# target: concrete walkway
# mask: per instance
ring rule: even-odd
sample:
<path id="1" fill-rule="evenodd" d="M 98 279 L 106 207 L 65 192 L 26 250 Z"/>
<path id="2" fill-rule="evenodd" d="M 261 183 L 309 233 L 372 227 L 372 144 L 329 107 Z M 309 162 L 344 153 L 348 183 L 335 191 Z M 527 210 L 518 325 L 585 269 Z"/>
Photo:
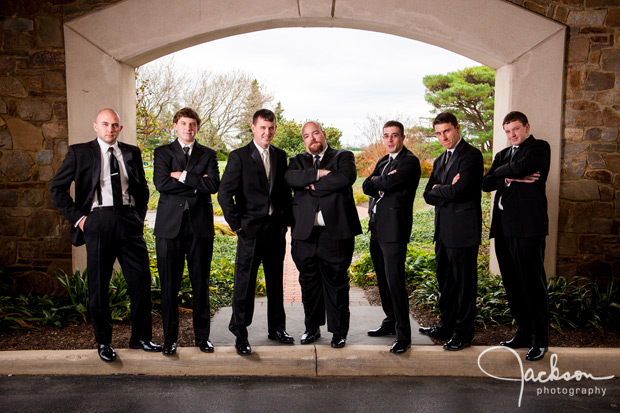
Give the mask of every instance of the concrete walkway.
<path id="1" fill-rule="evenodd" d="M 233 346 L 235 337 L 227 330 L 232 308 L 223 308 L 212 318 L 211 339 L 216 348 L 213 354 L 201 353 L 197 347 L 179 348 L 176 355 L 171 357 L 135 350 L 117 348 L 118 360 L 114 363 L 105 363 L 100 360 L 95 350 L 0 351 L 0 375 L 98 375 L 121 374 L 172 375 L 195 375 L 304 376 L 308 377 L 327 376 L 441 376 L 486 377 L 480 366 L 490 374 L 500 377 L 520 378 L 525 370 L 531 367 L 536 378 L 542 371 L 544 379 L 557 367 L 556 376 L 566 373 L 585 372 L 597 377 L 620 376 L 620 348 L 552 348 L 543 361 L 535 363 L 524 361 L 526 349 L 516 351 L 487 347 L 472 347 L 456 352 L 449 352 L 433 344 L 429 338 L 418 333 L 418 324 L 412 319 L 412 349 L 403 355 L 394 355 L 388 352 L 394 336 L 372 338 L 367 335 L 367 330 L 378 327 L 384 316 L 381 306 L 370 306 L 361 289 L 353 287 L 350 293 L 351 323 L 346 347 L 342 349 L 330 348 L 331 334 L 322 327 L 322 337 L 313 345 L 300 345 L 299 340 L 304 330 L 304 316 L 296 269 L 290 257 L 290 242 L 288 242 L 284 282 L 285 307 L 287 315 L 287 331 L 296 338 L 295 345 L 282 345 L 267 338 L 266 311 L 266 297 L 257 298 L 253 324 L 249 328 L 249 338 L 254 354 L 244 357 L 238 356 Z"/>

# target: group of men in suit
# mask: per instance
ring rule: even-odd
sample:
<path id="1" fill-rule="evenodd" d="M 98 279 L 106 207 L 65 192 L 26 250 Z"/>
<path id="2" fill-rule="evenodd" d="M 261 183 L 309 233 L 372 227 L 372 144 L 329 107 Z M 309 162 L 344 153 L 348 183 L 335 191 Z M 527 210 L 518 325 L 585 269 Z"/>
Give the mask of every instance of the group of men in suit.
<path id="1" fill-rule="evenodd" d="M 201 121 L 196 111 L 184 107 L 173 116 L 173 127 L 178 139 L 155 150 L 153 180 L 160 196 L 154 232 L 162 291 L 163 347 L 152 342 L 149 262 L 143 232 L 149 194 L 139 148 L 117 141 L 122 127 L 118 114 L 110 108 L 99 112 L 93 126 L 98 138 L 88 143 L 72 145 L 50 186 L 53 201 L 71 224 L 71 241 L 75 246 L 86 244 L 90 308 L 100 359 L 109 362 L 115 361 L 108 296 L 108 288 L 115 259 L 119 261 L 130 289 L 132 328 L 130 348 L 175 355 L 179 331 L 178 294 L 186 260 L 193 291 L 193 321 L 196 346 L 206 353 L 215 351 L 210 338 L 209 280 L 214 233 L 211 195 L 217 193 L 227 223 L 238 234 L 230 331 L 235 335 L 238 355 L 252 354 L 247 328 L 252 322 L 257 271 L 262 262 L 267 290 L 268 339 L 291 345 L 295 339 L 287 333 L 282 284 L 286 227 L 292 226 L 292 256 L 299 273 L 305 317 L 301 344 L 311 344 L 321 337 L 320 327 L 327 323 L 332 348 L 344 348 L 349 328 L 349 279 L 347 272 L 353 255 L 354 237 L 362 232 L 351 189 L 357 175 L 353 153 L 329 147 L 322 124 L 311 120 L 301 127 L 306 151 L 291 158 L 287 166 L 286 152 L 271 145 L 276 129 L 275 113 L 264 108 L 255 113 L 252 122 L 253 141 L 231 152 L 220 183 L 216 153 L 195 140 Z M 446 150 L 435 162 L 423 198 L 435 208 L 435 235 L 441 318 L 437 325 L 419 329 L 422 334 L 449 340 L 443 348 L 458 351 L 471 343 L 475 310 L 478 247 L 481 235 L 480 186 L 486 191 L 497 190 L 491 231 L 511 308 L 519 328 L 514 338 L 501 344 L 515 349 L 532 344 L 527 359 L 542 359 L 548 345 L 548 312 L 543 261 L 547 227 L 545 183 L 549 167 L 549 145 L 530 136 L 527 118 L 519 112 L 511 112 L 504 121 L 504 128 L 515 149 L 500 151 L 483 180 L 482 153 L 460 138 L 460 126 L 453 114 L 441 113 L 433 122 L 437 137 Z M 375 267 L 385 318 L 379 328 L 368 331 L 369 336 L 397 335 L 389 351 L 395 354 L 405 353 L 411 344 L 408 295 L 405 283 L 405 259 L 412 226 L 412 208 L 421 173 L 419 159 L 404 146 L 404 126 L 391 120 L 384 125 L 383 138 L 388 154 L 378 161 L 372 174 L 364 181 L 363 190 L 369 197 L 370 252 Z M 67 191 L 75 182 L 75 200 Z"/>
<path id="2" fill-rule="evenodd" d="M 490 235 L 495 241 L 495 249 L 510 308 L 517 326 L 516 334 L 511 340 L 500 342 L 500 346 L 512 348 L 529 348 L 525 360 L 534 361 L 542 359 L 547 351 L 549 340 L 549 313 L 544 264 L 545 237 L 548 233 L 547 203 L 545 187 L 550 165 L 550 144 L 531 136 L 529 121 L 523 113 L 514 111 L 506 115 L 503 121 L 503 128 L 511 145 L 498 153 L 487 173 L 483 175 L 483 161 L 481 153 L 461 138 L 460 127 L 455 116 L 449 113 L 438 114 L 433 123 L 438 140 L 446 150 L 435 160 L 430 178 L 424 192 L 425 202 L 435 206 L 435 248 L 437 268 L 436 274 L 440 292 L 439 306 L 441 314 L 440 321 L 435 326 L 419 328 L 421 333 L 438 339 L 449 340 L 443 345 L 446 350 L 457 351 L 470 345 L 474 335 L 475 304 L 477 284 L 477 257 L 481 234 L 481 189 L 486 192 L 496 191 Z"/>

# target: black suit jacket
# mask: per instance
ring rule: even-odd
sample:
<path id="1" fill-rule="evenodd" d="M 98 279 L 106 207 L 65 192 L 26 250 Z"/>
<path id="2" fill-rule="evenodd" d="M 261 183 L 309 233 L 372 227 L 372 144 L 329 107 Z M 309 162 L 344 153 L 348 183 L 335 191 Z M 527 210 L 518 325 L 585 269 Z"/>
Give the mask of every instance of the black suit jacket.
<path id="1" fill-rule="evenodd" d="M 421 173 L 420 163 L 417 157 L 404 146 L 401 151 L 389 166 L 389 170 L 384 171 L 389 159 L 389 155 L 382 157 L 377 163 L 373 172 L 363 183 L 363 192 L 372 197 L 369 207 L 370 212 L 376 204 L 375 225 L 372 229 L 375 240 L 382 242 L 408 242 L 410 238 L 412 225 L 412 212 L 415 195 L 418 186 Z M 392 175 L 387 174 L 394 170 L 398 171 Z M 381 199 L 378 191 L 384 191 Z"/>
<path id="2" fill-rule="evenodd" d="M 324 218 L 326 229 L 332 238 L 338 240 L 349 239 L 362 232 L 357 211 L 353 197 L 352 186 L 356 179 L 357 173 L 353 153 L 345 150 L 338 150 L 328 147 L 321 161 L 321 169 L 331 170 L 329 174 L 318 180 L 316 171 L 313 164 L 313 156 L 306 152 L 297 155 L 291 158 L 289 168 L 285 175 L 286 182 L 295 192 L 293 200 L 293 208 L 294 222 L 292 232 L 292 239 L 305 240 L 309 238 L 313 228 L 316 212 L 320 209 Z M 315 189 L 306 188 L 311 184 L 315 185 Z"/>
<path id="3" fill-rule="evenodd" d="M 90 142 L 71 145 L 63 162 L 50 184 L 50 192 L 52 199 L 60 211 L 71 224 L 70 240 L 74 246 L 84 245 L 83 233 L 75 224 L 81 217 L 90 213 L 94 195 L 99 183 L 101 168 L 101 149 L 96 139 Z M 148 208 L 149 191 L 144 172 L 140 150 L 135 146 L 119 142 L 119 146 L 128 175 L 129 181 L 129 193 L 134 201 L 135 210 L 143 222 Z M 75 184 L 75 201 L 70 195 L 68 191 L 73 181 Z"/>
<path id="4" fill-rule="evenodd" d="M 444 166 L 447 150 L 434 161 L 432 172 L 424 192 L 424 198 L 427 203 L 435 206 L 435 226 L 434 241 L 441 240 L 447 248 L 469 247 L 479 245 L 481 240 L 482 217 L 481 208 L 481 185 L 483 173 L 483 158 L 481 152 L 461 138 L 448 164 Z M 460 180 L 452 186 L 452 179 L 460 173 Z"/>
<path id="5" fill-rule="evenodd" d="M 188 164 L 185 167 L 185 156 L 180 143 L 176 140 L 169 144 L 158 147 L 154 152 L 154 168 L 153 181 L 160 194 L 154 231 L 154 235 L 165 238 L 175 238 L 180 232 L 186 201 L 189 207 L 190 220 L 195 234 L 199 237 L 214 237 L 213 212 L 211 194 L 215 194 L 218 190 L 220 180 L 216 152 L 195 142 L 192 151 Z M 187 170 L 185 183 L 181 183 L 176 179 L 171 177 L 169 173 Z M 207 177 L 203 177 L 206 173 Z"/>
<path id="6" fill-rule="evenodd" d="M 493 216 L 490 232 L 490 238 L 500 235 L 515 237 L 525 237 L 546 236 L 548 232 L 546 185 L 550 164 L 550 145 L 545 141 L 536 139 L 530 135 L 519 147 L 511 162 L 510 157 L 511 147 L 505 148 L 496 155 L 490 169 L 484 177 L 483 182 L 483 190 L 487 192 L 498 190 L 495 196 Z M 510 186 L 506 186 L 505 178 L 523 178 L 536 172 L 540 172 L 540 178 L 533 183 L 512 182 Z M 505 210 L 501 211 L 497 205 L 500 199 Z M 499 219 L 501 219 L 501 230 Z"/>
<path id="7" fill-rule="evenodd" d="M 287 226 L 292 223 L 291 202 L 291 192 L 283 177 L 287 168 L 286 153 L 280 149 L 270 145 L 271 184 L 269 186 L 261 156 L 253 141 L 247 145 L 231 152 L 220 185 L 218 196 L 218 201 L 223 210 L 225 218 L 231 228 L 236 231 L 242 228 L 242 235 L 249 237 L 254 237 L 269 214 L 269 202 L 271 202 L 273 209 L 272 217 L 281 221 L 283 226 Z"/>

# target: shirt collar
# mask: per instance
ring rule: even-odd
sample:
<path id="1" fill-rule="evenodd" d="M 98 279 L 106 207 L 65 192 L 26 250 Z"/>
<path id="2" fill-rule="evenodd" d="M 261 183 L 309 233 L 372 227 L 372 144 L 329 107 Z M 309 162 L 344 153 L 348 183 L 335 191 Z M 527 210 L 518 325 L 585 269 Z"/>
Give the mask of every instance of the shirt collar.
<path id="1" fill-rule="evenodd" d="M 115 152 L 119 151 L 119 148 L 118 141 L 117 139 L 113 145 L 110 145 L 103 141 L 99 138 L 97 138 L 97 141 L 100 147 L 102 153 L 107 153 L 110 147 L 113 147 Z"/>
<path id="2" fill-rule="evenodd" d="M 327 150 L 327 146 L 322 152 L 318 154 L 319 158 L 322 160 L 323 157 Z M 312 154 L 308 152 L 313 158 L 317 155 Z"/>
<path id="3" fill-rule="evenodd" d="M 190 148 L 190 152 L 192 150 L 195 142 L 195 140 L 190 143 L 191 144 L 186 145 L 179 140 L 177 140 L 177 141 L 181 148 L 182 149 L 187 146 L 188 147 Z"/>
<path id="4" fill-rule="evenodd" d="M 269 153 L 269 146 L 265 149 L 258 145 L 254 139 L 252 141 L 261 154 L 266 151 Z"/>

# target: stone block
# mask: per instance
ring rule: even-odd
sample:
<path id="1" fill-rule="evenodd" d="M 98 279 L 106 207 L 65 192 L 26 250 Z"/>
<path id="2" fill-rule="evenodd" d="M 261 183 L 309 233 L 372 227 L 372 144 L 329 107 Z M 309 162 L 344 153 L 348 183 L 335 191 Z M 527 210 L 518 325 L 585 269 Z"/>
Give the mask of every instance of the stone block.
<path id="1" fill-rule="evenodd" d="M 51 119 L 52 115 L 52 106 L 48 101 L 40 99 L 30 99 L 28 100 L 22 100 L 18 101 L 16 107 L 18 116 L 22 119 L 28 121 L 46 121 Z"/>
<path id="2" fill-rule="evenodd" d="M 599 187 L 600 199 L 603 201 L 613 201 L 614 197 L 614 190 L 612 187 L 605 185 L 600 185 Z"/>
<path id="3" fill-rule="evenodd" d="M 600 217 L 613 218 L 614 216 L 614 206 L 613 202 L 593 202 L 592 205 L 592 210 L 595 211 L 596 215 Z"/>
<path id="4" fill-rule="evenodd" d="M 586 72 L 578 70 L 568 70 L 566 80 L 566 93 L 567 99 L 573 99 L 578 97 L 581 92 L 582 87 L 585 81 Z"/>
<path id="5" fill-rule="evenodd" d="M 43 88 L 46 90 L 57 90 L 66 91 L 66 84 L 64 74 L 60 72 L 56 71 L 46 71 L 43 76 Z"/>
<path id="6" fill-rule="evenodd" d="M 16 52 L 21 53 L 25 50 L 32 50 L 35 46 L 35 40 L 34 36 L 26 32 L 10 31 L 3 31 L 4 39 L 4 52 Z"/>
<path id="7" fill-rule="evenodd" d="M 35 22 L 37 45 L 40 47 L 64 47 L 61 19 L 53 16 L 38 16 L 35 18 Z"/>
<path id="8" fill-rule="evenodd" d="M 608 166 L 607 165 L 601 154 L 597 153 L 588 153 L 587 156 L 587 163 L 590 168 L 595 169 L 600 169 L 605 168 Z M 620 168 L 620 163 L 619 166 Z"/>
<path id="9" fill-rule="evenodd" d="M 22 192 L 20 201 L 19 205 L 26 207 L 32 207 L 41 206 L 43 201 L 44 195 L 44 189 L 34 188 L 32 189 L 27 189 Z"/>
<path id="10" fill-rule="evenodd" d="M 2 245 L 2 248 L 0 248 L 0 263 L 3 263 L 3 265 L 10 265 L 15 263 L 17 258 L 17 243 L 14 238 L 6 237 L 0 237 L 0 245 Z"/>
<path id="11" fill-rule="evenodd" d="M 603 108 L 602 115 L 605 126 L 610 127 L 616 127 L 620 126 L 620 105 L 617 107 L 610 108 L 608 107 Z"/>
<path id="12" fill-rule="evenodd" d="M 605 23 L 606 27 L 620 27 L 620 8 L 610 8 L 608 11 L 607 17 Z M 613 1 L 615 0 L 611 0 L 609 1 Z M 617 2 L 616 5 L 617 7 Z"/>
<path id="13" fill-rule="evenodd" d="M 53 167 L 49 166 L 40 166 L 38 172 L 38 177 L 40 181 L 45 182 L 49 182 L 53 179 L 54 175 Z"/>
<path id="14" fill-rule="evenodd" d="M 616 105 L 620 104 L 620 94 L 617 89 L 609 89 L 611 90 L 600 91 L 596 93 L 594 97 L 597 103 L 605 105 Z"/>
<path id="15" fill-rule="evenodd" d="M 589 144 L 583 143 L 578 143 L 566 142 L 564 145 L 564 157 L 566 160 L 575 158 L 588 149 Z"/>
<path id="16" fill-rule="evenodd" d="M 608 184 L 612 182 L 612 173 L 606 170 L 592 170 L 585 173 L 585 178 L 587 179 L 591 179 L 599 182 L 602 183 Z"/>
<path id="17" fill-rule="evenodd" d="M 618 148 L 617 144 L 594 143 L 592 143 L 590 147 L 591 150 L 597 152 L 608 153 L 612 153 L 617 152 Z"/>
<path id="18" fill-rule="evenodd" d="M 11 149 L 13 148 L 12 139 L 8 129 L 4 128 L 0 128 L 0 149 Z"/>
<path id="19" fill-rule="evenodd" d="M 616 48 L 610 48 L 601 51 L 601 68 L 606 71 L 616 72 L 620 72 L 620 49 Z"/>
<path id="20" fill-rule="evenodd" d="M 612 182 L 614 186 L 616 189 L 620 188 L 620 173 L 617 173 L 613 174 L 613 180 Z"/>
<path id="21" fill-rule="evenodd" d="M 24 231 L 24 224 L 23 219 L 17 219 L 13 217 L 10 217 L 5 214 L 0 214 L 0 235 L 7 236 L 21 236 Z"/>
<path id="22" fill-rule="evenodd" d="M 588 61 L 591 65 L 595 65 L 598 66 L 600 59 L 601 54 L 601 50 L 599 49 L 597 50 L 591 50 L 588 57 Z"/>
<path id="23" fill-rule="evenodd" d="M 8 216 L 22 218 L 30 217 L 33 213 L 33 208 L 29 207 L 19 207 L 17 208 L 11 208 L 7 213 Z"/>
<path id="24" fill-rule="evenodd" d="M 55 277 L 51 276 L 44 272 L 38 271 L 27 271 L 16 277 L 17 290 L 27 294 L 40 295 L 49 294 L 57 289 L 57 280 Z M 18 247 L 21 254 L 21 243 Z"/>
<path id="25" fill-rule="evenodd" d="M 602 135 L 601 137 L 603 142 L 615 142 L 618 140 L 619 136 L 619 129 L 617 128 L 607 128 L 602 131 Z"/>
<path id="26" fill-rule="evenodd" d="M 568 54 L 568 61 L 571 63 L 575 63 L 586 62 L 587 60 L 589 49 L 589 39 L 586 37 L 575 37 L 571 36 L 569 39 Z"/>
<path id="27" fill-rule="evenodd" d="M 49 122 L 51 123 L 46 123 L 42 125 L 42 129 L 43 137 L 47 139 L 67 139 L 68 135 L 67 124 L 66 122 Z"/>
<path id="28" fill-rule="evenodd" d="M 36 68 L 40 67 L 45 68 L 60 67 L 64 65 L 65 61 L 64 52 L 43 51 L 32 54 L 28 60 L 28 66 Z"/>
<path id="29" fill-rule="evenodd" d="M 564 138 L 567 140 L 575 141 L 579 141 L 583 140 L 583 136 L 584 134 L 583 129 L 579 128 L 565 128 L 564 131 Z"/>
<path id="30" fill-rule="evenodd" d="M 586 157 L 584 153 L 580 156 L 575 158 L 567 158 L 564 163 L 564 166 L 561 171 L 562 175 L 562 179 L 571 180 L 576 180 L 582 178 L 584 174 L 586 167 Z"/>
<path id="31" fill-rule="evenodd" d="M 566 126 L 573 127 L 603 126 L 603 120 L 602 115 L 600 110 L 596 110 L 580 111 L 567 109 L 565 113 L 565 118 Z"/>
<path id="32" fill-rule="evenodd" d="M 54 153 L 50 150 L 44 150 L 40 151 L 37 151 L 37 164 L 40 165 L 51 165 L 53 160 Z"/>
<path id="33" fill-rule="evenodd" d="M 559 256 L 573 256 L 577 254 L 579 250 L 578 247 L 579 237 L 578 235 L 564 234 L 559 234 L 558 239 L 558 247 L 557 251 Z"/>
<path id="34" fill-rule="evenodd" d="M 619 6 L 617 0 L 585 0 L 585 7 L 588 8 L 600 8 L 615 7 Z"/>
<path id="35" fill-rule="evenodd" d="M 620 155 L 618 154 L 605 154 L 603 156 L 606 164 L 606 168 L 613 172 L 618 173 L 620 173 Z"/>
<path id="36" fill-rule="evenodd" d="M 553 19 L 561 23 L 565 23 L 567 20 L 569 12 L 569 10 L 567 7 L 557 6 L 555 10 L 553 15 Z"/>
<path id="37" fill-rule="evenodd" d="M 0 207 L 13 207 L 17 206 L 18 198 L 18 194 L 16 190 L 12 189 L 2 189 L 4 190 L 0 190 Z"/>
<path id="38" fill-rule="evenodd" d="M 590 91 L 598 91 L 610 89 L 613 89 L 615 85 L 615 73 L 595 72 L 590 72 L 587 76 L 585 87 L 585 90 Z"/>
<path id="39" fill-rule="evenodd" d="M 546 7 L 543 6 L 530 1 L 525 1 L 524 3 L 524 7 L 529 10 L 542 15 L 546 15 Z"/>
<path id="40" fill-rule="evenodd" d="M 33 20 L 22 18 L 9 18 L 9 19 L 4 20 L 3 30 L 21 31 L 32 31 L 34 26 Z"/>
<path id="41" fill-rule="evenodd" d="M 29 96 L 24 86 L 21 81 L 13 77 L 5 76 L 0 76 L 0 95 L 5 96 L 23 98 Z"/>
<path id="42" fill-rule="evenodd" d="M 579 180 L 581 181 L 563 182 L 560 187 L 560 196 L 565 199 L 576 201 L 585 201 L 600 200 L 599 186 L 595 181 Z"/>
<path id="43" fill-rule="evenodd" d="M 66 120 L 67 118 L 67 106 L 66 102 L 54 102 L 53 106 L 54 114 L 58 120 Z"/>
<path id="44" fill-rule="evenodd" d="M 28 180 L 33 176 L 34 168 L 34 162 L 31 156 L 26 152 L 19 150 L 13 150 L 3 156 L 0 160 L 0 171 L 10 182 L 23 182 Z"/>
<path id="45" fill-rule="evenodd" d="M 567 25 L 571 26 L 589 26 L 598 27 L 602 26 L 605 20 L 606 14 L 606 10 L 591 10 L 583 11 L 571 10 L 568 17 L 567 21 Z"/>
<path id="46" fill-rule="evenodd" d="M 584 235 L 579 238 L 579 252 L 583 254 L 603 254 L 604 250 L 600 236 L 592 235 Z"/>
<path id="47" fill-rule="evenodd" d="M 13 149 L 19 149 L 35 151 L 41 149 L 43 142 L 43 137 L 41 129 L 29 123 L 17 118 L 9 116 L 4 116 L 7 123 L 8 129 L 12 137 Z"/>
<path id="48" fill-rule="evenodd" d="M 595 258 L 584 262 L 578 266 L 578 274 L 584 276 L 590 277 L 597 276 L 603 276 L 611 274 L 611 267 L 610 263 L 602 261 L 601 259 Z"/>
<path id="49" fill-rule="evenodd" d="M 0 56 L 0 74 L 9 74 L 15 71 L 16 65 L 16 61 L 15 57 L 11 56 Z"/>
<path id="50" fill-rule="evenodd" d="M 6 104 L 4 100 L 5 99 L 0 98 L 0 114 L 6 114 L 8 109 Z"/>
<path id="51" fill-rule="evenodd" d="M 27 90 L 31 92 L 41 92 L 42 90 L 42 77 L 39 75 L 35 75 L 33 76 L 25 76 L 20 78 L 22 82 L 22 83 Z"/>
<path id="52" fill-rule="evenodd" d="M 600 140 L 601 136 L 601 129 L 599 128 L 592 128 L 585 131 L 584 140 L 589 141 L 595 141 Z"/>
<path id="53" fill-rule="evenodd" d="M 26 236 L 34 238 L 49 237 L 53 237 L 58 236 L 58 216 L 54 211 L 46 210 L 35 210 L 34 214 L 28 219 L 26 227 Z"/>

